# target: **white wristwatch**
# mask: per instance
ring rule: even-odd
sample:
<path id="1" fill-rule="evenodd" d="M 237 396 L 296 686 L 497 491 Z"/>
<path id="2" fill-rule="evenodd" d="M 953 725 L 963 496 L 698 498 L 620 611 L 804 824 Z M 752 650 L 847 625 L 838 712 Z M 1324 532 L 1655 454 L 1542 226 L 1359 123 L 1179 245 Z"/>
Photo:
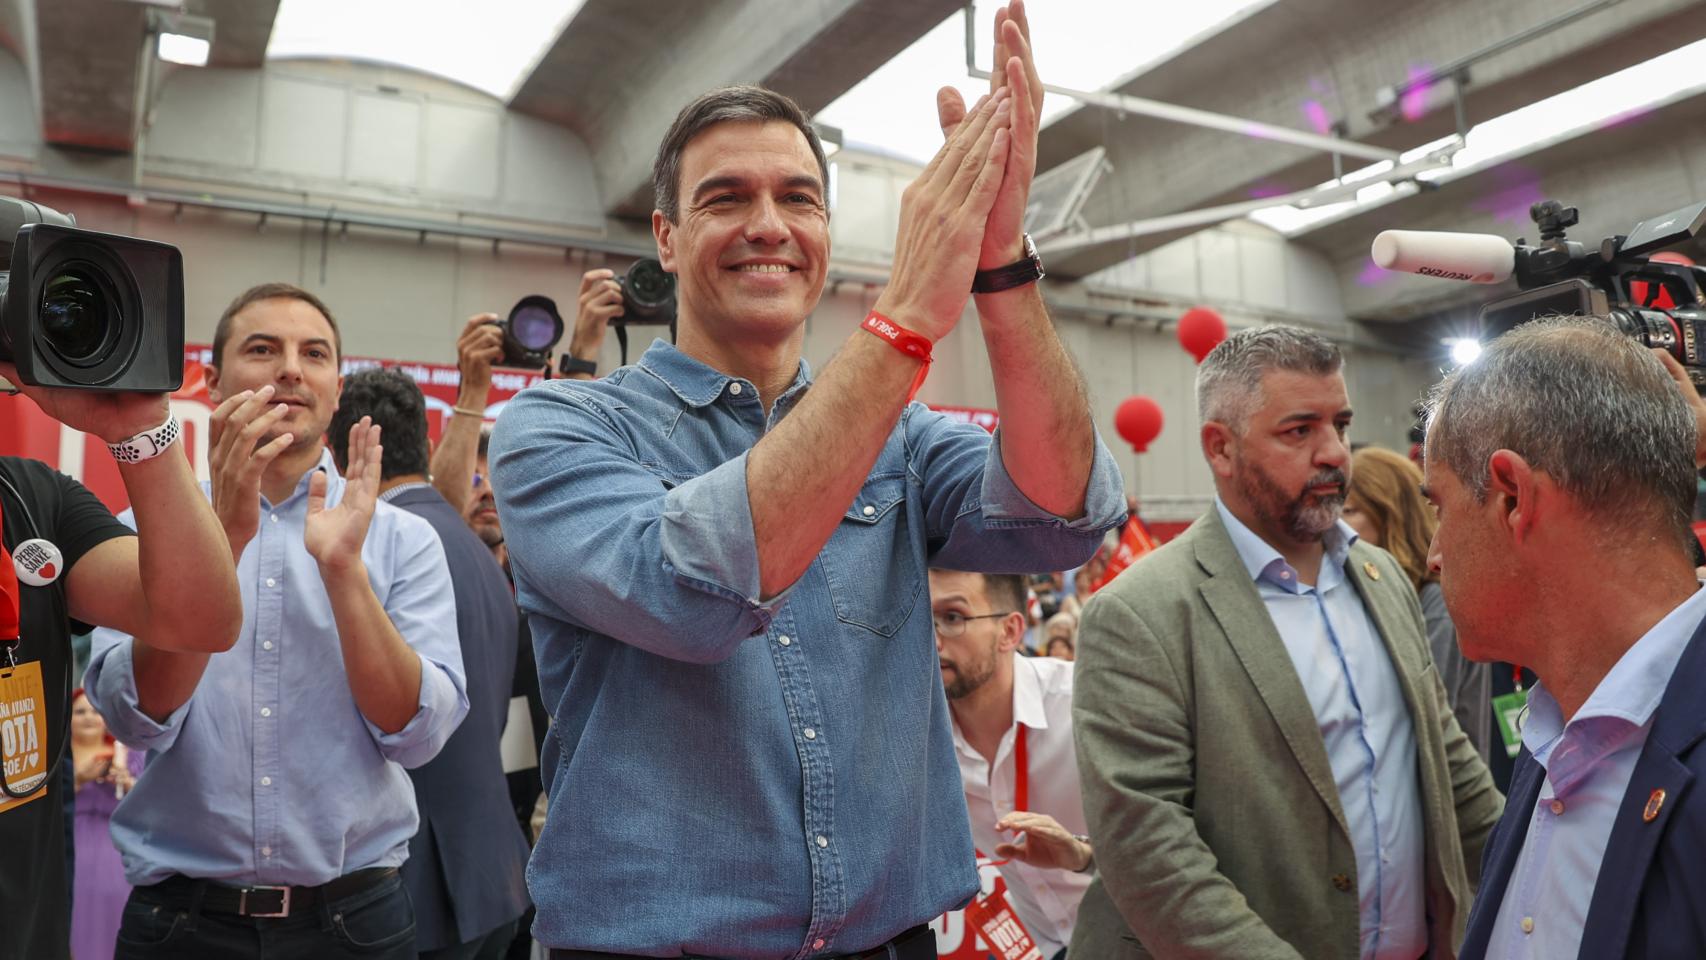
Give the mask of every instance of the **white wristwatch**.
<path id="1" fill-rule="evenodd" d="M 181 433 L 179 421 L 174 415 L 169 415 L 164 424 L 151 430 L 140 433 L 120 442 L 108 444 L 109 451 L 118 462 L 131 464 L 138 463 L 157 457 L 177 441 Z"/>

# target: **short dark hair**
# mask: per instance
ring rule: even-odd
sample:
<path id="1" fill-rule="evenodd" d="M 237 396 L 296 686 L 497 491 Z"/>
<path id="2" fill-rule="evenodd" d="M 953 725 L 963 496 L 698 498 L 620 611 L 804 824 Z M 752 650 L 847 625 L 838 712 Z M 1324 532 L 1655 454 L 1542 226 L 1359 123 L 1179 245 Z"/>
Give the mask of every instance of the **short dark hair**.
<path id="1" fill-rule="evenodd" d="M 429 447 L 424 396 L 412 377 L 398 368 L 371 368 L 345 376 L 338 406 L 328 429 L 331 450 L 340 472 L 348 466 L 348 436 L 350 428 L 365 415 L 382 428 L 382 479 L 428 473 Z"/>
<path id="2" fill-rule="evenodd" d="M 817 163 L 822 184 L 828 186 L 827 157 L 807 112 L 789 97 L 763 87 L 752 85 L 737 85 L 716 89 L 702 95 L 685 106 L 674 121 L 660 144 L 654 163 L 653 182 L 656 208 L 672 223 L 678 221 L 680 195 L 681 159 L 687 145 L 704 129 L 723 122 L 778 121 L 790 123 L 804 135 Z"/>
<path id="3" fill-rule="evenodd" d="M 1029 588 L 1026 576 L 1011 574 L 983 574 L 986 597 L 995 609 L 990 612 L 1005 611 L 1016 611 L 1023 614 L 1028 610 Z"/>
<path id="4" fill-rule="evenodd" d="M 488 457 L 492 431 L 490 427 L 482 427 L 477 444 L 477 458 Z"/>
<path id="5" fill-rule="evenodd" d="M 218 321 L 213 339 L 211 364 L 215 370 L 221 369 L 223 350 L 229 338 L 232 320 L 236 315 L 255 303 L 270 299 L 292 299 L 301 301 L 315 308 L 325 318 L 333 333 L 335 360 L 342 361 L 341 334 L 336 320 L 322 300 L 303 288 L 285 282 L 269 282 L 252 287 L 238 295 L 226 308 Z"/>

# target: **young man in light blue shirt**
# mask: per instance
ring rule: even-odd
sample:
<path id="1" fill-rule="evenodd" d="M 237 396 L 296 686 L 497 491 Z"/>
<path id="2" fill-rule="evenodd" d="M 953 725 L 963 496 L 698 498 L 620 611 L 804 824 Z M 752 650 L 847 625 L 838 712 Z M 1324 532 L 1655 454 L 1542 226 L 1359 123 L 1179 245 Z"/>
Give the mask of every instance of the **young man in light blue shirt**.
<path id="1" fill-rule="evenodd" d="M 423 764 L 440 750 L 468 710 L 449 574 L 440 542 L 428 522 L 378 501 L 382 452 L 378 430 L 364 420 L 350 432 L 349 477 L 340 477 L 322 441 L 339 395 L 339 337 L 330 313 L 311 293 L 271 283 L 239 295 L 218 324 L 209 393 L 221 404 L 212 417 L 209 494 L 236 560 L 245 618 L 235 647 L 221 655 L 163 654 L 110 629 L 97 632 L 85 685 L 116 737 L 150 753 L 148 766 L 113 817 L 113 833 L 134 891 L 123 915 L 116 956 L 133 959 L 196 956 L 292 958 L 414 957 L 414 917 L 397 872 L 418 823 L 413 788 L 403 768 Z"/>

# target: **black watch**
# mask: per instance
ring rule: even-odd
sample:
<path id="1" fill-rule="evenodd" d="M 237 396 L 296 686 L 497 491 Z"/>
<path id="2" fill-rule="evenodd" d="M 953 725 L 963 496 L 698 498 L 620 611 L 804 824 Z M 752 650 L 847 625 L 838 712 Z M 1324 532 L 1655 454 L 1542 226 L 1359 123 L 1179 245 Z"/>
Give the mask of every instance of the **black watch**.
<path id="1" fill-rule="evenodd" d="M 983 294 L 999 292 L 1035 282 L 1045 276 L 1043 265 L 1034 243 L 1027 232 L 1023 236 L 1023 258 L 1011 264 L 989 270 L 979 271 L 975 274 L 972 292 Z"/>
<path id="2" fill-rule="evenodd" d="M 597 372 L 597 365 L 595 361 L 583 359 L 564 354 L 559 359 L 559 372 L 565 376 L 572 374 L 584 374 L 596 376 Z"/>

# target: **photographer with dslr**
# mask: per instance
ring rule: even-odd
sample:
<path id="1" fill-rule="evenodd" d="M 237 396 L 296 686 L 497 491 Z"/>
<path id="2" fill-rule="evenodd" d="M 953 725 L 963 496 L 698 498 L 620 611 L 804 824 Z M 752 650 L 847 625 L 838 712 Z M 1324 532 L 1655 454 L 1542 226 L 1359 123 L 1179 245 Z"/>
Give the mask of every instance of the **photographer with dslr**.
<path id="1" fill-rule="evenodd" d="M 1471 660 L 1523 663 L 1540 677 L 1528 698 L 1522 745 L 1505 811 L 1491 835 L 1461 958 L 1706 957 L 1706 932 L 1699 923 L 1700 890 L 1706 887 L 1706 794 L 1697 783 L 1706 773 L 1706 700 L 1699 695 L 1706 664 L 1706 594 L 1694 568 L 1691 530 L 1702 406 L 1680 364 L 1646 349 L 1602 318 L 1559 318 L 1522 325 L 1489 344 L 1478 359 L 1452 373 L 1433 393 L 1426 439 L 1426 494 L 1439 507 L 1440 523 L 1430 551 L 1463 652 Z"/>
<path id="2" fill-rule="evenodd" d="M 5 554 L 0 556 L 0 717 L 6 748 L 0 786 L 0 959 L 53 960 L 70 956 L 65 809 L 58 766 L 65 758 L 70 712 L 71 634 L 101 624 L 136 635 L 136 662 L 158 664 L 175 656 L 204 657 L 230 649 L 242 625 L 238 586 L 225 537 L 184 456 L 161 380 L 148 391 L 50 388 L 38 385 L 35 376 L 51 375 L 53 357 L 24 357 L 45 348 L 36 335 L 40 320 L 72 333 L 93 319 L 92 339 L 108 343 L 119 325 L 156 346 L 182 336 L 181 273 L 176 276 L 181 306 L 177 314 L 132 300 L 106 304 L 83 298 L 80 305 L 114 312 L 66 310 L 40 319 L 32 311 L 56 305 L 25 272 L 50 265 L 49 232 L 38 231 L 32 262 L 19 242 L 7 303 L 8 360 L 0 363 L 0 374 L 51 417 L 69 427 L 101 437 L 113 452 L 135 519 L 135 531 L 120 523 L 84 486 L 39 461 L 0 456 L 0 498 Z M 115 266 L 129 241 L 61 227 L 57 235 L 85 249 L 107 251 L 101 270 L 90 259 L 37 274 L 47 286 L 80 270 L 113 288 L 131 281 L 170 288 L 173 278 L 132 263 L 133 276 Z M 35 205 L 0 198 L 7 225 L 70 222 Z M 169 667 L 158 676 L 167 686 L 181 678 Z M 138 692 L 151 703 L 159 688 L 145 685 Z M 36 374 L 21 373 L 11 359 L 29 363 Z"/>
<path id="3" fill-rule="evenodd" d="M 656 154 L 652 226 L 663 266 L 677 277 L 680 343 L 654 342 L 638 361 L 594 382 L 550 381 L 511 400 L 492 436 L 494 485 L 520 602 L 535 632 L 543 692 L 555 719 L 543 753 L 550 812 L 529 870 L 537 938 L 560 960 L 628 956 L 935 958 L 931 921 L 976 893 L 978 879 L 932 632 L 927 566 L 994 571 L 1078 565 L 1125 514 L 1117 470 L 1096 437 L 1082 383 L 1057 337 L 1035 282 L 1042 273 L 1021 225 L 1034 167 L 1041 87 L 1031 60 L 1021 4 L 996 12 L 996 89 L 967 113 L 955 96 L 938 100 L 949 142 L 904 194 L 892 275 L 874 310 L 815 378 L 801 358 L 806 319 L 820 301 L 829 264 L 827 161 L 809 120 L 795 102 L 762 87 L 728 87 L 699 96 L 677 115 Z M 974 290 L 1002 420 L 996 436 L 909 402 L 935 344 L 955 329 Z"/>

